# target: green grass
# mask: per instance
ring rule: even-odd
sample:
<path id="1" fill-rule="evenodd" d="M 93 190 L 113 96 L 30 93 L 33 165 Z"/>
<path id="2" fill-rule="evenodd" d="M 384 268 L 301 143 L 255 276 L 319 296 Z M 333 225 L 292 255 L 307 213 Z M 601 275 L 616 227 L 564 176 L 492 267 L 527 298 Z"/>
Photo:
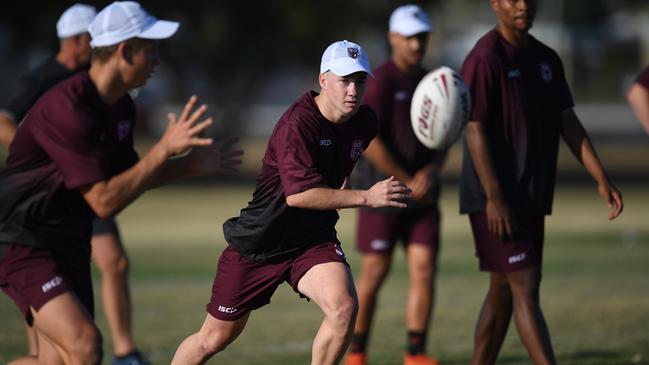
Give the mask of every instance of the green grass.
<path id="1" fill-rule="evenodd" d="M 607 209 L 592 186 L 558 188 L 554 213 L 547 221 L 542 304 L 560 364 L 649 364 L 649 227 L 647 223 L 649 208 L 648 189 L 622 186 L 627 206 L 622 217 L 614 222 L 606 221 Z M 225 218 L 236 215 L 250 198 L 253 186 L 183 186 L 165 188 L 148 193 L 119 217 L 123 235 L 131 258 L 131 282 L 134 305 L 134 330 L 138 344 L 156 364 L 168 363 L 180 341 L 198 328 L 204 318 L 217 258 L 224 246 L 221 225 Z M 471 355 L 473 328 L 487 285 L 487 275 L 478 271 L 467 217 L 457 215 L 457 192 L 449 185 L 443 197 L 443 245 L 440 263 L 437 304 L 428 347 L 445 364 L 468 364 Z M 252 314 L 247 328 L 239 339 L 211 362 L 226 364 L 304 364 L 309 362 L 311 341 L 322 317 L 315 305 L 300 299 L 284 284 L 273 298 L 273 303 Z M 401 362 L 404 339 L 403 310 L 407 281 L 403 255 L 400 251 L 395 257 L 392 273 L 383 289 L 370 346 L 370 363 L 395 365 Z M 25 352 L 22 324 L 16 309 L 6 296 L 0 294 L 0 364 Z M 530 364 L 513 324 L 499 357 L 499 364 Z M 353 269 L 358 270 L 358 256 L 353 250 L 354 210 L 342 211 L 338 231 Z M 97 307 L 98 323 L 104 334 L 106 354 L 111 352 L 110 338 L 101 308 Z"/>

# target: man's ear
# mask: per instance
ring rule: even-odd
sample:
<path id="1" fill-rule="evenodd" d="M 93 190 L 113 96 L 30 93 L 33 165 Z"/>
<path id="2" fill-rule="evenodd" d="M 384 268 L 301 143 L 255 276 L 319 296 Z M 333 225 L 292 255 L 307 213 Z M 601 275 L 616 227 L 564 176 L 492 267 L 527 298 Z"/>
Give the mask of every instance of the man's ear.
<path id="1" fill-rule="evenodd" d="M 128 63 L 130 64 L 132 63 L 133 53 L 133 48 L 126 42 L 120 42 L 117 47 L 116 52 L 119 56 L 119 58 L 124 60 Z"/>
<path id="2" fill-rule="evenodd" d="M 319 85 L 321 89 L 326 89 L 327 82 L 326 77 L 326 73 L 323 73 L 319 74 Z"/>

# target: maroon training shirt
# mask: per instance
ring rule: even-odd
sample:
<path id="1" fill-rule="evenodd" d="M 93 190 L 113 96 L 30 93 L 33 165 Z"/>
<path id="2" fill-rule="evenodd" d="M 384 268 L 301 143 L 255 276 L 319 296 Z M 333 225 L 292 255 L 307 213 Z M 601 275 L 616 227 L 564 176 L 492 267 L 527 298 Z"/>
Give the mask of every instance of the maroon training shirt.
<path id="1" fill-rule="evenodd" d="M 419 69 L 415 74 L 408 74 L 401 72 L 392 61 L 388 61 L 377 68 L 374 72 L 375 78 L 368 78 L 367 88 L 363 100 L 375 111 L 379 124 L 378 136 L 384 143 L 388 151 L 398 164 L 410 174 L 413 174 L 431 162 L 435 155 L 436 151 L 426 148 L 417 138 L 413 130 L 410 117 L 410 110 L 413 93 L 419 82 L 426 74 L 426 69 Z M 359 162 L 354 174 L 354 187 L 362 189 L 368 189 L 377 182 L 383 180 L 388 177 L 377 171 L 370 162 L 363 158 Z M 402 208 L 380 208 L 384 210 L 391 210 L 403 212 Z M 408 207 L 421 207 L 413 202 Z M 431 204 L 435 204 L 434 200 Z"/>
<path id="2" fill-rule="evenodd" d="M 510 44 L 494 29 L 481 38 L 468 55 L 462 67 L 462 74 L 470 90 L 473 104 L 470 120 L 483 123 L 496 175 L 507 202 L 517 213 L 547 214 L 551 212 L 555 181 L 558 146 L 563 112 L 574 106 L 561 61 L 554 51 L 530 35 L 528 44 L 524 47 L 516 47 Z M 463 164 L 460 188 L 460 209 L 463 214 L 484 211 L 486 203 L 485 193 L 479 181 L 465 143 Z"/>
<path id="3" fill-rule="evenodd" d="M 340 188 L 364 150 L 376 134 L 377 126 L 376 116 L 368 106 L 362 105 L 356 114 L 343 124 L 331 123 L 320 112 L 313 98 L 318 94 L 312 91 L 303 95 L 283 114 L 270 137 L 253 197 L 246 208 L 242 209 L 239 217 L 231 218 L 223 224 L 226 241 L 243 255 L 258 262 L 292 257 L 311 247 L 324 242 L 337 241 L 335 226 L 339 216 L 335 210 L 314 210 L 289 207 L 286 203 L 286 197 L 315 187 Z"/>
<path id="4" fill-rule="evenodd" d="M 18 128 L 10 148 L 6 168 L 0 175 L 0 242 L 12 242 L 40 247 L 53 251 L 90 252 L 91 223 L 94 214 L 81 195 L 78 189 L 109 178 L 134 165 L 139 160 L 133 148 L 133 129 L 135 121 L 135 107 L 129 96 L 125 96 L 112 105 L 104 104 L 87 72 L 83 71 L 60 83 L 44 94 L 30 110 Z"/>

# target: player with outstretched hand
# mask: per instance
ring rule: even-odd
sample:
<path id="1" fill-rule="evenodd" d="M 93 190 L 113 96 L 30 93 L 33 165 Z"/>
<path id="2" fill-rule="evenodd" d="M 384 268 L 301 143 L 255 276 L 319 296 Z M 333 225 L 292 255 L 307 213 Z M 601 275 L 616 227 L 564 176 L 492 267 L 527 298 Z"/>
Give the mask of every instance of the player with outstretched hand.
<path id="1" fill-rule="evenodd" d="M 183 341 L 175 353 L 172 365 L 202 364 L 236 339 L 243 330 L 252 311 L 269 303 L 272 295 L 282 282 L 287 281 L 296 293 L 315 302 L 324 314 L 324 320 L 313 341 L 311 365 L 338 364 L 348 345 L 357 311 L 357 301 L 352 276 L 336 234 L 335 225 L 339 217 L 336 209 L 364 206 L 380 207 L 384 206 L 405 207 L 411 191 L 403 184 L 391 177 L 376 184 L 367 190 L 340 189 L 362 153 L 376 134 L 377 122 L 374 112 L 367 106 L 361 104 L 370 67 L 364 50 L 354 42 L 340 41 L 329 45 L 322 57 L 319 78 L 320 93 L 310 91 L 301 96 L 280 118 L 270 138 L 252 199 L 236 218 L 231 218 L 224 223 L 224 234 L 229 246 L 223 251 L 219 260 L 206 317 L 199 331 Z"/>
<path id="2" fill-rule="evenodd" d="M 93 57 L 89 71 L 79 73 L 53 87 L 36 102 L 17 130 L 9 152 L 7 167 L 0 175 L 0 287 L 16 304 L 25 318 L 36 330 L 39 343 L 38 358 L 21 359 L 26 363 L 100 364 L 102 355 L 102 340 L 93 318 L 94 309 L 90 267 L 90 244 L 92 220 L 95 215 L 104 218 L 115 215 L 148 189 L 170 182 L 180 177 L 228 173 L 237 170 L 242 152 L 234 150 L 234 138 L 219 142 L 200 136 L 212 122 L 211 118 L 203 119 L 207 106 L 196 107 L 196 97 L 191 97 L 180 115 L 170 115 L 168 127 L 160 141 L 140 160 L 133 148 L 133 130 L 135 119 L 135 106 L 128 94 L 128 90 L 143 86 L 159 63 L 157 40 L 171 37 L 177 31 L 178 23 L 158 20 L 134 2 L 113 2 L 98 14 L 89 29 L 92 39 Z M 180 155 L 192 148 L 192 152 L 184 158 L 170 159 L 173 155 Z"/>
<path id="3" fill-rule="evenodd" d="M 475 346 L 472 361 L 474 365 L 494 364 L 513 315 L 519 336 L 534 364 L 556 364 L 546 323 L 540 307 L 540 292 L 545 216 L 551 213 L 555 183 L 559 141 L 561 136 L 575 156 L 597 183 L 599 192 L 611 209 L 608 218 L 612 220 L 619 216 L 623 208 L 622 196 L 607 175 L 586 132 L 573 109 L 574 105 L 560 58 L 554 51 L 529 34 L 536 14 L 537 2 L 533 0 L 490 0 L 491 6 L 497 17 L 497 26 L 479 40 L 464 61 L 462 73 L 471 93 L 473 107 L 470 120 L 465 129 L 465 146 L 460 188 L 460 211 L 469 215 L 481 271 L 490 272 L 490 285 L 480 313 L 475 331 Z"/>

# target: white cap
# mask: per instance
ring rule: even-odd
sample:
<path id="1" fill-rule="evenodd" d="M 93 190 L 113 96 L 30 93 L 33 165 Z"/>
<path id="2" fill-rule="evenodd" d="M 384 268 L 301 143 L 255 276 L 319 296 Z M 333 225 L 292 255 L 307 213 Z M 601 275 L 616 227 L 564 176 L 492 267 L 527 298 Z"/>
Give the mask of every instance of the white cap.
<path id="1" fill-rule="evenodd" d="M 360 45 L 344 40 L 335 42 L 328 47 L 324 52 L 321 60 L 320 73 L 324 73 L 330 71 L 339 76 L 346 76 L 356 72 L 363 71 L 373 77 L 367 55 Z"/>
<path id="2" fill-rule="evenodd" d="M 408 37 L 424 32 L 430 32 L 432 28 L 430 21 L 426 13 L 417 5 L 405 5 L 397 8 L 391 14 L 389 22 L 389 31 L 401 34 L 402 35 Z"/>
<path id="3" fill-rule="evenodd" d="M 178 22 L 159 20 L 142 8 L 139 3 L 131 1 L 116 1 L 106 7 L 98 13 L 93 22 L 89 26 L 88 30 L 92 38 L 91 45 L 93 48 L 98 47 L 111 46 L 132 38 L 155 39 L 165 39 L 171 37 L 177 30 L 179 26 Z"/>
<path id="4" fill-rule="evenodd" d="M 77 3 L 65 10 L 57 22 L 56 26 L 58 38 L 62 39 L 88 32 L 88 27 L 96 16 L 96 8 L 93 6 Z"/>

